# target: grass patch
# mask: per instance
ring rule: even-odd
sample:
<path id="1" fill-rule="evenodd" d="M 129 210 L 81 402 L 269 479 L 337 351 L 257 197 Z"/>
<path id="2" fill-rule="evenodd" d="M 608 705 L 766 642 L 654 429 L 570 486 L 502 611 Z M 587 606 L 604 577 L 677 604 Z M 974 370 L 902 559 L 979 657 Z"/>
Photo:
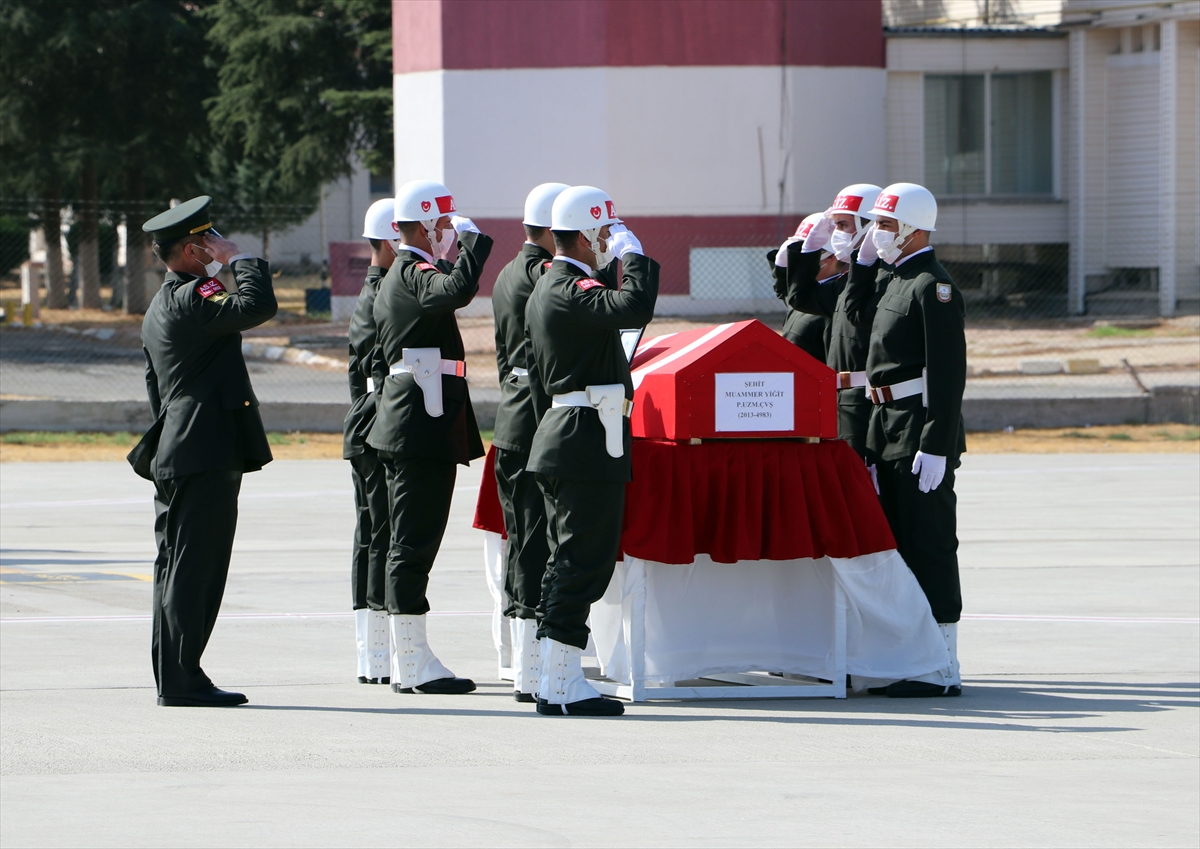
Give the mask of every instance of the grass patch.
<path id="1" fill-rule="evenodd" d="M 1111 434 L 1108 438 L 1112 440 L 1128 441 L 1132 441 L 1133 437 L 1129 434 L 1119 432 Z"/>
<path id="2" fill-rule="evenodd" d="M 1141 329 L 1125 328 L 1113 326 L 1093 327 L 1086 335 L 1093 338 L 1134 337 L 1145 337 L 1153 335 L 1153 331 L 1146 329 Z"/>
<path id="3" fill-rule="evenodd" d="M 67 431 L 61 432 L 36 431 L 32 432 L 16 431 L 0 435 L 0 443 L 16 445 L 52 445 L 61 444 L 132 447 L 140 437 L 127 432 L 107 433 L 95 433 Z"/>
<path id="4" fill-rule="evenodd" d="M 1094 434 L 1090 434 L 1077 431 L 1070 431 L 1060 435 L 1061 438 L 1078 439 L 1093 439 L 1097 438 Z"/>
<path id="5" fill-rule="evenodd" d="M 1192 429 L 1180 434 L 1174 434 L 1164 433 L 1164 436 L 1171 441 L 1200 441 L 1200 429 Z"/>
<path id="6" fill-rule="evenodd" d="M 269 445 L 285 446 L 288 445 L 303 445 L 307 443 L 307 438 L 304 434 L 296 433 L 268 432 L 267 437 Z"/>

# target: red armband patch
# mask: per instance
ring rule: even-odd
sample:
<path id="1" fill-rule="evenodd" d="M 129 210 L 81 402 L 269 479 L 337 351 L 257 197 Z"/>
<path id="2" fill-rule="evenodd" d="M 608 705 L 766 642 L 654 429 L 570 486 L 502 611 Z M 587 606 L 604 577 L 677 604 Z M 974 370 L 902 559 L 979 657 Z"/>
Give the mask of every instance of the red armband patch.
<path id="1" fill-rule="evenodd" d="M 592 278 L 583 278 L 577 281 L 577 285 L 582 289 L 586 291 L 598 287 L 603 287 L 604 284 Z"/>
<path id="2" fill-rule="evenodd" d="M 421 261 L 416 264 L 416 268 L 419 270 L 437 270 L 435 266 L 429 262 Z"/>
<path id="3" fill-rule="evenodd" d="M 196 292 L 204 299 L 208 299 L 218 294 L 226 292 L 225 288 L 220 281 L 211 278 L 201 282 L 196 288 Z"/>

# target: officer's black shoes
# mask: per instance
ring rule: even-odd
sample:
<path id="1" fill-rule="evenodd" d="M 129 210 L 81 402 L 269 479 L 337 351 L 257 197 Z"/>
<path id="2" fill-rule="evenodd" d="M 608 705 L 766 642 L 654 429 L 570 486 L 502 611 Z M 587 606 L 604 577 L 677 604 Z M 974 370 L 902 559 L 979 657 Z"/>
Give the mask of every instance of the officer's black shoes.
<path id="1" fill-rule="evenodd" d="M 619 701 L 601 696 L 596 698 L 587 699 L 566 704 L 552 704 L 541 698 L 537 699 L 537 712 L 542 715 L 551 716 L 567 716 L 610 717 L 624 715 L 624 705 Z"/>
<path id="2" fill-rule="evenodd" d="M 536 695 L 518 691 L 514 691 L 513 696 L 515 702 L 522 703 L 535 703 L 538 701 Z"/>
<path id="3" fill-rule="evenodd" d="M 222 690 L 210 685 L 209 687 L 179 696 L 159 696 L 157 702 L 158 706 L 189 707 L 231 707 L 247 703 L 248 700 L 244 694 Z"/>
<path id="4" fill-rule="evenodd" d="M 371 683 L 371 679 L 365 676 L 360 675 L 357 679 L 359 684 L 367 684 Z"/>
<path id="5" fill-rule="evenodd" d="M 374 678 L 370 678 L 363 676 L 358 676 L 358 682 L 364 684 L 372 684 L 376 685 L 383 684 L 385 685 L 390 684 L 390 677 Z"/>
<path id="6" fill-rule="evenodd" d="M 919 681 L 903 680 L 895 682 L 884 688 L 886 695 L 890 698 L 919 698 L 942 697 L 956 697 L 961 696 L 961 686 L 945 686 Z"/>
<path id="7" fill-rule="evenodd" d="M 879 696 L 884 696 L 888 695 L 888 686 L 882 687 L 872 687 L 867 689 L 868 695 Z"/>
<path id="8" fill-rule="evenodd" d="M 449 695 L 470 693 L 476 689 L 475 682 L 471 679 L 452 677 L 431 680 L 415 687 L 406 688 L 396 684 L 391 685 L 393 692 L 402 693 L 415 693 Z"/>

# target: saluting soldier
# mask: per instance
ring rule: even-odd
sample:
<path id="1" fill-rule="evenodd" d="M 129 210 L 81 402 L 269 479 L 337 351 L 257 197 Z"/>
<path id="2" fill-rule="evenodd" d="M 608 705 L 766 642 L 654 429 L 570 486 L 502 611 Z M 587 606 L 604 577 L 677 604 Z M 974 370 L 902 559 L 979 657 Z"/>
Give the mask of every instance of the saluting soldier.
<path id="1" fill-rule="evenodd" d="M 390 642 L 385 592 L 387 556 L 391 541 L 389 497 L 385 470 L 375 449 L 365 441 L 375 421 L 376 389 L 384 379 L 376 346 L 376 328 L 373 309 L 379 282 L 394 262 L 398 241 L 398 226 L 394 220 L 394 198 L 385 198 L 372 203 L 365 216 L 363 237 L 369 240 L 372 258 L 348 330 L 348 371 L 351 405 L 344 422 L 344 458 L 350 461 L 355 500 L 356 520 L 352 553 L 351 590 L 355 614 L 358 682 L 363 683 L 390 684 Z"/>
<path id="2" fill-rule="evenodd" d="M 400 230 L 397 258 L 379 285 L 373 309 L 377 330 L 377 345 L 388 372 L 377 398 L 376 419 L 366 442 L 377 450 L 387 470 L 391 511 L 391 542 L 387 564 L 386 600 L 393 653 L 390 678 L 393 691 L 405 693 L 465 693 L 476 689 L 473 680 L 456 677 L 431 651 L 426 637 L 427 589 L 430 572 L 447 524 L 458 464 L 466 465 L 484 453 L 465 378 L 464 348 L 454 311 L 468 305 L 478 292 L 479 279 L 493 243 L 468 219 L 457 215 L 453 197 L 444 185 L 429 180 L 406 183 L 396 195 L 394 216 Z M 445 259 L 457 238 L 458 258 L 452 266 Z"/>
<path id="3" fill-rule="evenodd" d="M 830 334 L 825 363 L 838 374 L 838 413 L 839 435 L 871 466 L 875 463 L 866 450 L 866 435 L 873 405 L 866 394 L 866 362 L 871 330 L 870 321 L 886 283 L 873 286 L 882 273 L 882 265 L 875 254 L 873 245 L 862 241 L 873 215 L 870 211 L 882 189 L 872 184 L 853 184 L 839 192 L 829 210 L 822 214 L 800 243 L 793 242 L 779 252 L 785 256 L 786 288 L 785 299 L 792 309 L 829 319 Z M 858 305 L 859 315 L 867 318 L 860 326 L 852 322 L 847 312 L 847 296 L 851 277 L 857 275 L 873 285 L 864 302 Z M 830 278 L 824 270 L 826 248 L 832 251 L 834 260 L 847 266 L 849 272 Z"/>
<path id="4" fill-rule="evenodd" d="M 213 230 L 209 210 L 211 198 L 202 195 L 149 219 L 142 228 L 154 237 L 154 251 L 168 269 L 163 285 L 149 306 L 141 328 L 148 395 L 156 423 L 129 457 L 137 471 L 155 482 L 155 531 L 158 553 L 155 564 L 152 652 L 159 706 L 225 707 L 246 703 L 245 695 L 216 688 L 199 664 L 217 617 L 226 582 L 237 520 L 238 497 L 243 473 L 258 470 L 272 459 L 241 349 L 241 331 L 263 324 L 276 314 L 277 304 L 267 263 L 244 252 Z M 237 291 L 230 292 L 214 276 L 228 263 L 237 281 Z"/>
<path id="5" fill-rule="evenodd" d="M 887 686 L 886 694 L 893 697 L 961 695 L 956 633 L 962 605 L 958 570 L 954 473 L 966 448 L 961 408 L 966 376 L 965 308 L 963 297 L 929 245 L 929 233 L 935 230 L 937 207 L 931 192 L 917 184 L 897 183 L 883 189 L 871 211 L 877 217 L 869 235 L 880 259 L 890 267 L 879 277 L 886 285 L 874 314 L 866 364 L 867 392 L 874 405 L 867 436 L 867 447 L 876 458 L 881 502 L 901 554 L 922 587 L 948 646 L 949 664 L 943 671 Z M 852 320 L 865 321 L 875 288 L 871 280 L 855 280 L 847 312 Z"/>
<path id="6" fill-rule="evenodd" d="M 526 309 L 531 391 L 539 420 L 527 463 L 544 495 L 549 531 L 549 558 L 542 586 L 538 634 L 542 666 L 536 711 L 543 715 L 614 716 L 624 712 L 621 702 L 602 697 L 584 678 L 580 657 L 590 635 L 586 622 L 591 605 L 603 595 L 612 577 L 620 543 L 626 482 L 631 480 L 631 432 L 628 417 L 632 407 L 633 389 L 629 365 L 621 343 L 620 329 L 642 328 L 652 320 L 658 289 L 658 264 L 644 255 L 639 241 L 621 224 L 610 197 L 598 188 L 578 186 L 563 191 L 553 203 L 551 223 L 556 252 L 551 268 L 538 281 Z M 615 255 L 624 269 L 619 290 L 596 278 L 596 269 L 608 266 Z"/>
<path id="7" fill-rule="evenodd" d="M 535 702 L 540 676 L 540 658 L 536 619 L 548 554 L 545 505 L 542 494 L 526 465 L 537 423 L 531 398 L 525 327 L 526 304 L 538 279 L 552 266 L 554 244 L 550 229 L 552 203 L 569 186 L 561 183 L 544 183 L 534 188 L 526 198 L 523 221 L 526 240 L 517 256 L 500 271 L 492 294 L 499 379 L 501 393 L 494 426 L 495 474 L 507 535 L 505 589 L 511 604 L 504 612 L 511 622 L 514 698 L 519 702 Z"/>
<path id="8" fill-rule="evenodd" d="M 829 322 L 826 317 L 796 309 L 788 301 L 789 268 L 788 247 L 794 244 L 800 245 L 812 230 L 815 223 L 822 219 L 822 214 L 817 213 L 804 218 L 792 236 L 785 240 L 779 249 L 768 251 L 767 259 L 771 266 L 774 282 L 774 294 L 788 306 L 781 334 L 787 340 L 820 362 L 825 363 L 829 339 Z M 836 268 L 837 260 L 829 258 L 828 262 L 819 261 L 810 268 L 808 263 L 804 264 L 803 273 L 813 277 L 813 282 L 826 282 L 841 271 Z M 819 252 L 814 256 L 824 258 L 825 254 Z"/>

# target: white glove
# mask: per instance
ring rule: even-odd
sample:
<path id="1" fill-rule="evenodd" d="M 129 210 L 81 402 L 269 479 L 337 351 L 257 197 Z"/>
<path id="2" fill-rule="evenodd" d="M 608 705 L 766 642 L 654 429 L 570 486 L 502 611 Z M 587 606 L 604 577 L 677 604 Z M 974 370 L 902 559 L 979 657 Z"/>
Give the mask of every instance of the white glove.
<path id="1" fill-rule="evenodd" d="M 873 221 L 866 229 L 859 243 L 859 252 L 857 258 L 857 263 L 866 266 L 874 265 L 878 258 L 878 254 L 872 238 L 875 227 Z"/>
<path id="2" fill-rule="evenodd" d="M 880 494 L 877 472 L 877 468 L 875 464 L 868 464 L 866 466 L 873 484 L 876 494 Z"/>
<path id="3" fill-rule="evenodd" d="M 622 224 L 618 223 L 611 226 L 610 235 L 606 241 L 608 252 L 614 254 L 617 258 L 622 259 L 629 253 L 644 255 L 642 245 L 635 235 Z"/>
<path id="4" fill-rule="evenodd" d="M 836 226 L 827 210 L 819 221 L 815 223 L 804 240 L 802 252 L 809 253 L 822 249 L 829 240 Z"/>
<path id="5" fill-rule="evenodd" d="M 465 232 L 482 233 L 469 218 L 457 215 L 450 218 L 450 222 L 456 232 L 460 234 Z"/>
<path id="6" fill-rule="evenodd" d="M 801 240 L 797 237 L 793 236 L 785 240 L 781 245 L 775 257 L 775 265 L 780 268 L 787 268 L 787 252 L 788 246 Z"/>
<path id="7" fill-rule="evenodd" d="M 918 451 L 915 456 L 911 471 L 915 475 L 919 475 L 918 489 L 923 493 L 931 492 L 939 486 L 944 478 L 946 465 L 946 457 L 928 454 Z"/>

